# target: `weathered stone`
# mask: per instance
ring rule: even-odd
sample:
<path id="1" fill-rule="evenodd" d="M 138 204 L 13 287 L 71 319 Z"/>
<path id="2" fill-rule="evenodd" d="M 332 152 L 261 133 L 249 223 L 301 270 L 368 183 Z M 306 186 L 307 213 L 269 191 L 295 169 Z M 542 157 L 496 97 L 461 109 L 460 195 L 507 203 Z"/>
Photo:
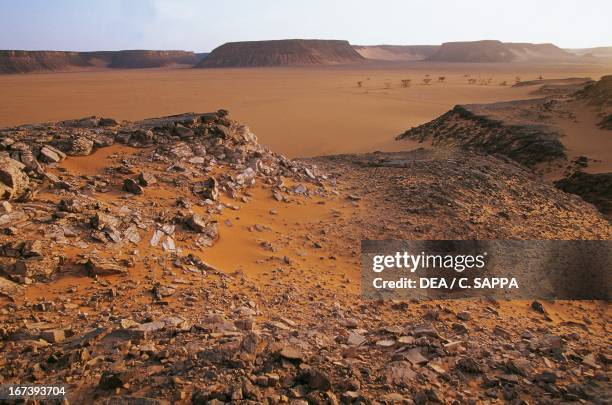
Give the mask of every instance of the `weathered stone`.
<path id="1" fill-rule="evenodd" d="M 471 315 L 470 312 L 466 311 L 462 311 L 457 313 L 457 318 L 464 321 L 468 321 L 471 319 Z"/>
<path id="2" fill-rule="evenodd" d="M 400 387 L 405 388 L 411 387 L 414 383 L 416 378 L 416 374 L 411 368 L 409 363 L 404 361 L 399 361 L 395 362 L 391 362 L 387 367 L 384 374 L 387 383 Z"/>
<path id="3" fill-rule="evenodd" d="M 25 167 L 22 163 L 10 158 L 0 156 L 0 199 L 10 200 L 19 198 L 28 191 L 30 184 L 30 180 L 28 176 L 24 171 Z"/>
<path id="4" fill-rule="evenodd" d="M 65 331 L 60 329 L 51 329 L 53 330 L 48 330 L 41 332 L 41 338 L 45 340 L 50 343 L 57 343 L 62 342 L 65 338 Z"/>
<path id="5" fill-rule="evenodd" d="M 354 346 L 359 346 L 365 343 L 367 340 L 365 337 L 360 334 L 354 332 L 350 332 L 347 339 L 347 343 Z"/>
<path id="6" fill-rule="evenodd" d="M 45 163 L 58 163 L 62 161 L 66 158 L 66 154 L 50 145 L 46 145 L 41 148 L 38 159 Z"/>
<path id="7" fill-rule="evenodd" d="M 146 172 L 141 172 L 138 177 L 138 181 L 141 186 L 146 187 L 150 186 L 157 183 L 157 179 L 156 178 L 153 174 Z"/>
<path id="8" fill-rule="evenodd" d="M 99 382 L 98 387 L 103 390 L 110 390 L 123 387 L 131 381 L 134 377 L 135 372 L 131 371 L 120 371 L 116 372 L 112 371 L 108 371 L 103 373 L 101 377 Z"/>
<path id="9" fill-rule="evenodd" d="M 257 352 L 258 345 L 260 340 L 258 335 L 256 333 L 252 332 L 246 335 L 242 340 L 240 346 L 241 350 L 247 353 L 254 354 Z"/>
<path id="10" fill-rule="evenodd" d="M 100 118 L 99 122 L 99 126 L 114 126 L 118 125 L 118 123 L 115 119 L 111 118 Z"/>
<path id="11" fill-rule="evenodd" d="M 174 129 L 174 133 L 182 139 L 187 139 L 192 138 L 196 135 L 195 134 L 193 130 L 184 126 L 178 123 Z"/>
<path id="12" fill-rule="evenodd" d="M 481 372 L 481 368 L 480 366 L 473 358 L 469 357 L 462 357 L 464 358 L 460 358 L 457 362 L 457 368 L 458 368 L 463 371 L 470 373 L 479 373 Z"/>
<path id="13" fill-rule="evenodd" d="M 205 199 L 210 199 L 208 200 L 216 201 L 219 197 L 218 183 L 216 179 L 211 176 L 207 180 L 194 184 L 193 189 L 193 193 L 200 196 Z"/>
<path id="14" fill-rule="evenodd" d="M 301 372 L 297 379 L 299 381 L 303 382 L 308 386 L 310 390 L 325 391 L 329 390 L 331 387 L 331 383 L 328 375 L 320 370 L 315 368 L 310 367 Z"/>
<path id="15" fill-rule="evenodd" d="M 129 179 L 125 179 L 123 184 L 124 190 L 128 192 L 133 194 L 140 195 L 144 193 L 142 186 L 138 184 L 134 179 L 128 178 Z"/>
<path id="16" fill-rule="evenodd" d="M 106 214 L 102 212 L 98 212 L 92 217 L 91 222 L 92 227 L 99 230 L 103 230 L 106 226 L 116 227 L 120 224 L 120 220 L 113 216 Z"/>
<path id="17" fill-rule="evenodd" d="M 301 349 L 293 345 L 284 345 L 280 352 L 279 353 L 281 357 L 291 360 L 303 360 L 304 356 L 304 355 Z"/>
<path id="18" fill-rule="evenodd" d="M 419 365 L 427 363 L 429 360 L 423 356 L 420 349 L 418 348 L 414 348 L 410 350 L 404 355 L 404 356 L 406 360 L 407 360 L 414 365 Z"/>
<path id="19" fill-rule="evenodd" d="M 81 136 L 60 142 L 57 146 L 61 150 L 68 155 L 73 156 L 86 156 L 91 154 L 94 144 L 94 143 L 91 139 Z"/>
<path id="20" fill-rule="evenodd" d="M 9 214 L 13 212 L 12 205 L 7 201 L 1 201 L 0 204 L 0 213 L 5 214 Z"/>
<path id="21" fill-rule="evenodd" d="M 99 276 L 116 275 L 127 274 L 128 270 L 124 267 L 117 264 L 113 261 L 108 259 L 100 258 L 90 258 L 84 263 L 88 273 L 92 276 Z"/>
<path id="22" fill-rule="evenodd" d="M 24 292 L 24 288 L 18 284 L 5 278 L 0 277 L 0 296 L 11 297 L 21 296 Z"/>

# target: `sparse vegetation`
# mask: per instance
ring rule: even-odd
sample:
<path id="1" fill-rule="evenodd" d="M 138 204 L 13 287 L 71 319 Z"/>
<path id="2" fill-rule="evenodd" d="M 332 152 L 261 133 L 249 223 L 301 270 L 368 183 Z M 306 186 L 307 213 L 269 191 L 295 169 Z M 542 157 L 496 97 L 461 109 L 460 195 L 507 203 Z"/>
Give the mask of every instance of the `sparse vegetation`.
<path id="1" fill-rule="evenodd" d="M 357 81 L 357 86 L 358 88 L 362 88 L 363 86 L 363 82 L 361 81 Z"/>
<path id="2" fill-rule="evenodd" d="M 428 77 L 427 77 L 423 79 L 423 84 L 425 85 L 429 85 L 431 83 L 432 79 Z"/>
<path id="3" fill-rule="evenodd" d="M 473 78 L 469 78 L 468 80 L 468 84 L 472 85 L 475 84 L 476 84 L 477 80 Z"/>
<path id="4" fill-rule="evenodd" d="M 521 82 L 522 80 L 520 76 L 516 76 L 515 79 L 515 81 L 517 84 Z"/>
<path id="5" fill-rule="evenodd" d="M 503 86 L 507 86 L 507 81 L 503 81 L 498 85 Z"/>
<path id="6" fill-rule="evenodd" d="M 440 76 L 439 78 L 438 76 L 438 81 L 439 83 L 443 83 L 445 81 L 446 77 L 444 76 Z"/>
<path id="7" fill-rule="evenodd" d="M 402 88 L 406 88 L 410 87 L 411 81 L 411 79 L 404 79 L 400 81 L 400 85 Z"/>

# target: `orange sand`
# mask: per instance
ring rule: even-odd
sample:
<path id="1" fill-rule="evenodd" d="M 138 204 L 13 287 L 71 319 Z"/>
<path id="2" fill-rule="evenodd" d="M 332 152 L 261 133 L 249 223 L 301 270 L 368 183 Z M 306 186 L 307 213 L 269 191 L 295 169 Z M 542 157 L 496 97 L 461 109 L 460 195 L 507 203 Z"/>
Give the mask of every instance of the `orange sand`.
<path id="1" fill-rule="evenodd" d="M 290 157 L 379 150 L 397 150 L 413 147 L 406 142 L 394 142 L 393 137 L 411 127 L 431 120 L 458 103 L 482 103 L 532 97 L 528 95 L 531 87 L 511 88 L 516 76 L 528 81 L 541 75 L 548 79 L 586 75 L 596 79 L 609 72 L 610 67 L 602 65 L 560 65 L 534 66 L 522 64 L 505 65 L 489 64 L 451 64 L 415 62 L 399 65 L 369 65 L 354 67 L 228 69 L 160 69 L 13 75 L 0 75 L 0 127 L 43 121 L 54 121 L 90 115 L 100 115 L 132 120 L 191 111 L 209 111 L 221 108 L 229 108 L 234 118 L 249 125 L 263 144 Z M 491 85 L 468 85 L 468 76 L 478 79 L 491 79 Z M 412 79 L 411 88 L 400 88 L 400 79 Z M 427 74 L 433 79 L 430 85 L 421 84 Z M 444 83 L 437 83 L 438 76 L 445 76 Z M 358 80 L 363 82 L 363 88 L 356 87 Z M 510 86 L 498 86 L 505 80 Z"/>

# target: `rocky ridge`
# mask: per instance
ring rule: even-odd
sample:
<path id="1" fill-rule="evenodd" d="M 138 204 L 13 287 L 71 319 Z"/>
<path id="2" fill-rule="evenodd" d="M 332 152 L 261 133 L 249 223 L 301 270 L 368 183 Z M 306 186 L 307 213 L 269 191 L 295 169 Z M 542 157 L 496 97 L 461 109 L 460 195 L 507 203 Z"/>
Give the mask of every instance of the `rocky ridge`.
<path id="1" fill-rule="evenodd" d="M 541 98 L 485 104 L 459 105 L 441 116 L 425 124 L 412 128 L 397 136 L 396 140 L 411 139 L 422 142 L 431 140 L 433 147 L 455 147 L 483 152 L 493 155 L 501 154 L 543 175 L 556 172 L 563 168 L 563 173 L 554 179 L 556 184 L 564 190 L 581 196 L 598 207 L 608 216 L 610 197 L 608 182 L 609 173 L 584 173 L 590 162 L 589 156 L 569 156 L 564 141 L 566 134 L 558 122 L 577 122 L 576 111 L 585 107 L 597 114 L 596 122 L 592 124 L 604 130 L 610 128 L 610 108 L 612 76 L 603 76 L 599 81 L 593 81 L 586 78 L 552 79 L 518 83 L 514 86 L 540 86 L 531 93 L 546 96 Z M 576 183 L 585 180 L 584 186 Z"/>

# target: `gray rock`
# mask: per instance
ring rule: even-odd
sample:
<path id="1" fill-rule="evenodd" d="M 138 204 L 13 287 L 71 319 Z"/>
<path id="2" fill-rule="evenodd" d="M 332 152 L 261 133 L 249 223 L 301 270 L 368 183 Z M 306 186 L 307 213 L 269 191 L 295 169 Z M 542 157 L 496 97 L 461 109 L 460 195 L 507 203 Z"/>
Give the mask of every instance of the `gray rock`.
<path id="1" fill-rule="evenodd" d="M 142 186 L 138 184 L 135 180 L 128 178 L 129 179 L 125 179 L 123 184 L 124 190 L 128 192 L 133 194 L 140 195 L 144 193 Z"/>

